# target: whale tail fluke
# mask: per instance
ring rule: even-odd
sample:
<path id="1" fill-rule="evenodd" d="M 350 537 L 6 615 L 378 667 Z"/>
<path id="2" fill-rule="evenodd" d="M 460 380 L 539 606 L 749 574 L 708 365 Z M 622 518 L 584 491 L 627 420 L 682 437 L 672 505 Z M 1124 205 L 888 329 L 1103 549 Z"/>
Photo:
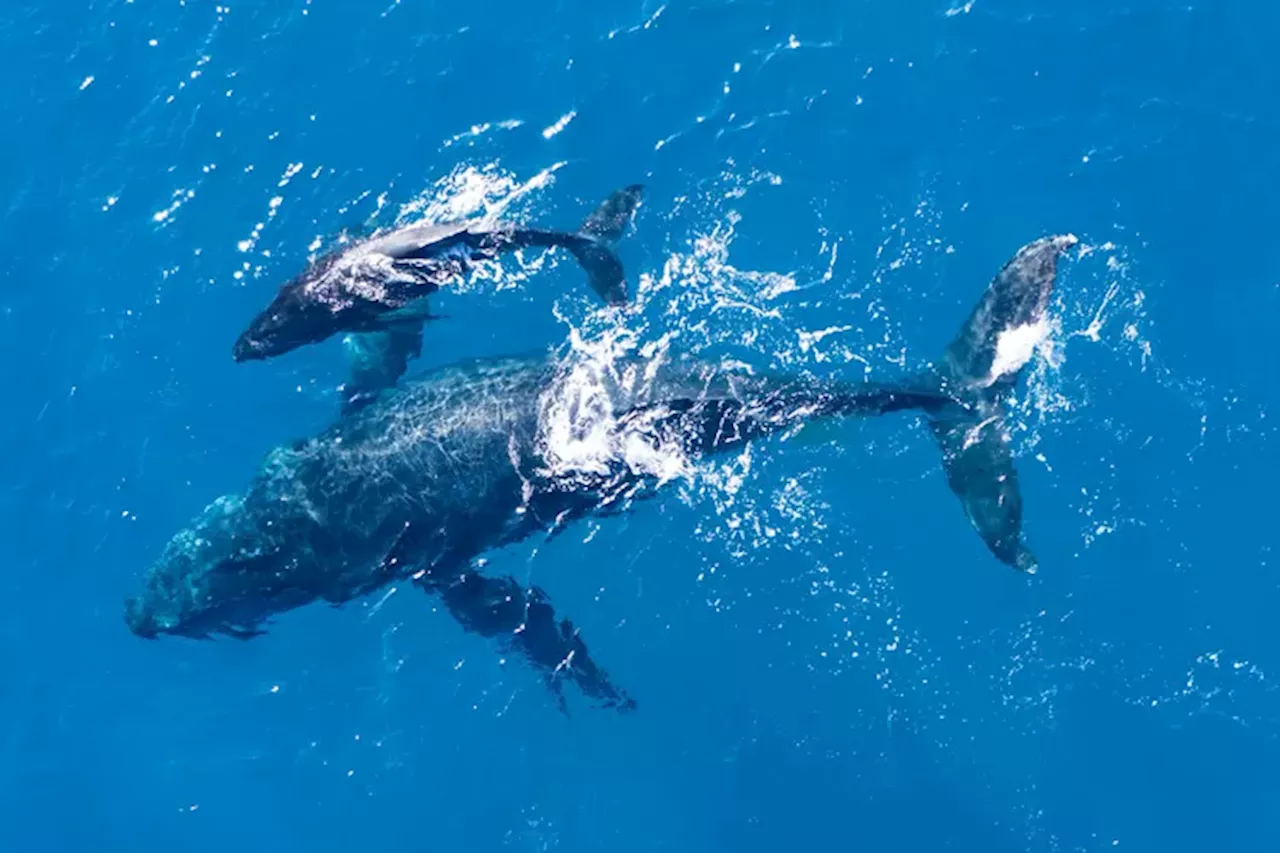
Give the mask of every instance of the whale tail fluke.
<path id="1" fill-rule="evenodd" d="M 586 273 L 590 287 L 608 304 L 624 304 L 628 299 L 623 265 L 614 248 L 641 203 L 644 185 L 633 184 L 616 191 L 585 219 L 576 236 L 580 239 L 566 243 L 566 247 L 572 252 Z"/>
<path id="2" fill-rule="evenodd" d="M 585 219 L 579 231 L 581 235 L 611 244 L 616 243 L 624 233 L 643 197 L 644 186 L 640 184 L 633 184 L 616 191 Z"/>
<path id="3" fill-rule="evenodd" d="M 924 413 L 942 454 L 943 467 L 951 490 L 959 499 L 968 518 L 991 552 L 1003 563 L 1018 570 L 1034 574 L 1038 560 L 1022 540 L 1023 502 L 1005 423 L 1005 399 L 1024 375 L 1026 366 L 1048 330 L 1047 307 L 1056 279 L 1058 258 L 1078 242 L 1073 235 L 1045 237 L 1023 246 L 993 279 L 934 369 L 910 383 L 920 388 L 932 384 L 946 394 L 946 405 L 925 407 Z"/>
<path id="4" fill-rule="evenodd" d="M 1074 235 L 1058 235 L 1038 239 L 1021 247 L 995 276 L 945 352 L 940 370 L 946 379 L 964 395 L 979 395 L 993 401 L 1003 398 L 1019 381 L 1038 344 L 1047 333 L 1048 303 L 1055 284 L 1059 257 L 1079 241 Z"/>

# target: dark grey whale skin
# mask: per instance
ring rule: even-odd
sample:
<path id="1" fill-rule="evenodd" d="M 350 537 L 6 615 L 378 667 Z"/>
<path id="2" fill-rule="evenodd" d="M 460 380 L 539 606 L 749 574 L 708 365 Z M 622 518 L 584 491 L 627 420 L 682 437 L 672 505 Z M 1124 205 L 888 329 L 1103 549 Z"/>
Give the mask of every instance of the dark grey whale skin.
<path id="1" fill-rule="evenodd" d="M 272 301 L 251 320 L 231 349 L 236 362 L 262 360 L 282 355 L 308 344 L 318 343 L 340 333 L 386 334 L 403 338 L 401 350 L 420 343 L 422 325 L 429 317 L 424 299 L 466 273 L 479 260 L 489 260 L 524 247 L 565 248 L 578 260 L 592 289 L 607 305 L 627 302 L 625 273 L 615 247 L 642 201 L 643 185 L 634 184 L 615 191 L 584 220 L 576 232 L 517 227 L 510 222 L 480 220 L 417 224 L 379 232 L 322 256 L 282 287 Z"/>
<path id="2" fill-rule="evenodd" d="M 814 419 L 918 410 L 934 428 L 951 487 L 992 552 L 1011 567 L 1035 568 L 1021 540 L 1022 511 L 1016 473 L 1000 427 L 1001 403 L 1020 373 L 990 376 L 1002 332 L 1042 319 L 1066 238 L 1048 238 L 1024 247 L 996 278 L 938 366 L 891 383 L 842 383 L 781 376 L 743 376 L 692 361 L 620 362 L 597 374 L 596 411 L 574 411 L 567 394 L 571 363 L 548 354 L 481 360 L 444 367 L 385 391 L 318 435 L 271 451 L 243 495 L 220 498 L 172 539 L 126 607 L 126 622 L 138 636 L 255 636 L 273 615 L 320 600 L 338 605 L 404 579 L 441 599 L 450 613 L 469 631 L 497 639 L 541 671 L 557 697 L 565 680 L 602 705 L 629 711 L 635 703 L 592 658 L 571 622 L 558 619 L 545 595 L 507 578 L 489 578 L 474 569 L 476 558 L 537 533 L 553 534 L 581 516 L 623 511 L 632 500 L 653 493 L 656 482 L 617 453 L 602 455 L 604 466 L 573 468 L 559 463 L 545 430 L 556 418 L 571 417 L 580 424 L 608 422 L 614 439 L 668 446 L 674 442 L 691 455 L 722 453 Z"/>
<path id="3" fill-rule="evenodd" d="M 645 483 L 620 458 L 609 460 L 608 471 L 552 473 L 539 438 L 539 424 L 560 380 L 556 359 L 535 357 L 479 361 L 438 370 L 345 417 L 318 436 L 272 451 L 244 495 L 220 498 L 172 541 L 148 575 L 142 592 L 127 603 L 127 623 L 141 637 L 162 634 L 252 636 L 271 615 L 321 599 L 337 605 L 404 578 L 437 595 L 464 626 L 484 636 L 501 637 L 554 680 L 567 679 L 604 704 L 626 708 L 633 704 L 594 662 L 570 624 L 557 620 L 540 590 L 522 590 L 513 581 L 488 579 L 469 568 L 476 557 L 595 510 L 604 510 Z M 871 414 L 919 404 L 921 395 L 870 386 L 820 388 L 809 383 L 752 381 L 731 383 L 709 368 L 641 389 L 615 389 L 617 431 L 633 436 L 673 436 L 692 452 L 722 450 L 823 414 Z"/>

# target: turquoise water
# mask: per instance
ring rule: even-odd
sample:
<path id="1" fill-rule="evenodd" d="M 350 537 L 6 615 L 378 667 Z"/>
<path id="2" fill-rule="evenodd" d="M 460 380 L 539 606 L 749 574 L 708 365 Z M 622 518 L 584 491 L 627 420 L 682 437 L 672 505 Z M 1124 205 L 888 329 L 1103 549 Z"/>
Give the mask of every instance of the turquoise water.
<path id="1" fill-rule="evenodd" d="M 1280 843 L 1276 605 L 1274 319 L 1280 315 L 1280 74 L 1273 59 L 1280 13 L 1262 4 L 930 2 L 722 3 L 116 2 L 49 5 L 14 0 L 0 17 L 3 135 L 0 322 L 5 570 L 0 581 L 0 834 L 6 850 L 778 850 L 1268 850 Z M 1019 576 L 991 560 L 948 491 L 927 432 L 907 416 L 822 428 L 711 463 L 636 511 L 490 555 L 491 565 L 548 589 L 640 709 L 623 718 L 575 700 L 564 717 L 534 676 L 407 589 L 335 609 L 318 605 L 288 614 L 254 642 L 141 641 L 125 629 L 121 605 L 170 536 L 217 495 L 241 489 L 269 448 L 332 422 L 344 366 L 337 340 L 264 363 L 233 364 L 234 337 L 313 250 L 348 228 L 504 209 L 527 223 L 572 226 L 610 190 L 640 180 L 649 189 L 621 253 L 644 306 L 628 324 L 637 341 L 766 367 L 858 376 L 938 354 L 991 276 L 1020 245 L 1045 233 L 1074 232 L 1085 246 L 1062 269 L 1052 331 L 1019 398 L 1014 437 L 1039 575 Z M 418 367 L 555 345 L 576 334 L 607 357 L 613 345 L 572 261 L 528 253 L 443 295 Z"/>

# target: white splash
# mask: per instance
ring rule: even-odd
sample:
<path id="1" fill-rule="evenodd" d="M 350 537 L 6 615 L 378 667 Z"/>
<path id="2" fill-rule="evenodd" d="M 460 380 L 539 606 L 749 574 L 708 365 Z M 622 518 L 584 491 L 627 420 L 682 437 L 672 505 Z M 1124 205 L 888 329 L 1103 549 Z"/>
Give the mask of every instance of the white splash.
<path id="1" fill-rule="evenodd" d="M 155 223 L 164 224 L 171 220 L 174 215 L 184 204 L 194 198 L 195 194 L 195 189 L 179 188 L 172 193 L 172 201 L 168 207 L 153 214 L 152 218 Z"/>
<path id="2" fill-rule="evenodd" d="M 608 39 L 613 39 L 620 34 L 629 34 L 644 30 L 650 30 L 657 22 L 668 6 L 663 4 L 647 19 L 643 23 L 634 25 L 626 28 L 617 28 L 609 32 L 606 37 Z"/>
<path id="3" fill-rule="evenodd" d="M 290 163 L 278 182 L 277 187 L 282 188 L 288 185 L 293 178 L 301 171 L 304 165 L 301 161 L 296 163 Z"/>
<path id="4" fill-rule="evenodd" d="M 539 445 L 544 452 L 545 473 L 559 478 L 604 477 L 624 469 L 633 475 L 655 478 L 659 484 L 692 475 L 692 462 L 677 441 L 653 428 L 652 419 L 634 418 L 621 425 L 615 416 L 615 393 L 626 394 L 652 380 L 654 372 L 668 358 L 662 341 L 641 347 L 643 362 L 622 364 L 619 359 L 637 349 L 636 334 L 617 324 L 598 337 L 588 341 L 575 327 L 570 330 L 571 351 L 567 368 L 543 399 L 539 428 Z"/>
<path id="5" fill-rule="evenodd" d="M 277 216 L 278 211 L 284 200 L 282 196 L 273 196 L 268 202 L 268 210 L 264 221 L 257 221 L 248 238 L 238 241 L 237 250 L 241 253 L 247 253 L 253 250 L 262 236 L 263 231 L 267 224 Z M 269 251 L 264 250 L 264 255 L 269 255 Z M 298 164 L 299 169 L 302 164 Z"/>
<path id="6" fill-rule="evenodd" d="M 461 143 L 473 145 L 475 140 L 496 128 L 504 130 L 511 130 L 522 126 L 524 121 L 516 119 L 508 119 L 496 122 L 486 122 L 474 125 L 466 131 L 456 134 L 443 142 L 441 148 L 448 148 Z"/>
<path id="7" fill-rule="evenodd" d="M 500 215 L 509 220 L 517 218 L 507 212 L 514 202 L 535 190 L 546 188 L 553 183 L 555 173 L 566 164 L 558 161 L 522 182 L 513 174 L 499 170 L 494 163 L 481 167 L 459 166 L 428 190 L 400 207 L 395 224 L 400 226 L 425 222 L 444 222 L 471 218 L 492 219 Z"/>
<path id="8" fill-rule="evenodd" d="M 576 116 L 576 111 L 570 111 L 562 116 L 553 124 L 545 128 L 542 132 L 544 139 L 550 139 L 564 130 L 567 126 Z"/>

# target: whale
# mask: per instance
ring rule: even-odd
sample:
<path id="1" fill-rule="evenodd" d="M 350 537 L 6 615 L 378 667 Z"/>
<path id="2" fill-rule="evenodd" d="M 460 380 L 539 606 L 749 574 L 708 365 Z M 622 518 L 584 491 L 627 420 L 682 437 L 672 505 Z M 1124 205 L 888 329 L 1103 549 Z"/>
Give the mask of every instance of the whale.
<path id="1" fill-rule="evenodd" d="M 613 192 L 573 233 L 524 227 L 492 218 L 414 224 L 373 233 L 346 246 L 323 254 L 281 287 L 274 299 L 252 319 L 231 347 L 235 362 L 257 361 L 277 357 L 341 333 L 373 333 L 393 337 L 392 349 L 402 354 L 420 346 L 422 324 L 437 317 L 426 308 L 425 298 L 450 282 L 466 275 L 476 263 L 527 247 L 564 248 L 574 256 L 585 272 L 589 286 L 609 306 L 627 303 L 626 274 L 614 247 L 638 208 L 643 195 L 643 185 L 634 184 Z M 370 346 L 386 346 L 386 341 L 374 341 Z"/>
<path id="2" fill-rule="evenodd" d="M 663 459 L 712 457 L 826 419 L 914 413 L 930 425 L 948 482 L 977 533 L 998 561 L 1021 572 L 1035 572 L 1038 562 L 1024 541 L 1021 491 L 1006 430 L 1006 407 L 1044 330 L 1060 257 L 1077 241 L 1068 235 L 1042 238 L 1024 246 L 1000 270 L 939 360 L 893 379 L 856 381 L 758 372 L 684 356 L 631 355 L 602 363 L 551 351 L 450 363 L 391 386 L 366 405 L 346 411 L 320 433 L 271 449 L 243 493 L 219 497 L 172 537 L 125 604 L 125 623 L 139 637 L 256 638 L 283 612 L 322 601 L 338 607 L 391 585 L 411 585 L 436 599 L 465 630 L 488 638 L 535 669 L 565 709 L 564 686 L 571 684 L 597 706 L 632 711 L 637 702 L 598 664 L 573 622 L 560 616 L 545 591 L 490 570 L 487 555 L 536 535 L 555 536 L 584 516 L 610 516 L 660 492 L 673 478 Z"/>

